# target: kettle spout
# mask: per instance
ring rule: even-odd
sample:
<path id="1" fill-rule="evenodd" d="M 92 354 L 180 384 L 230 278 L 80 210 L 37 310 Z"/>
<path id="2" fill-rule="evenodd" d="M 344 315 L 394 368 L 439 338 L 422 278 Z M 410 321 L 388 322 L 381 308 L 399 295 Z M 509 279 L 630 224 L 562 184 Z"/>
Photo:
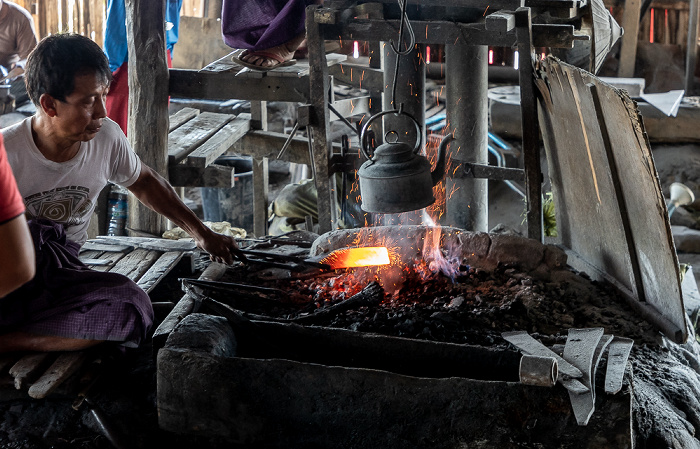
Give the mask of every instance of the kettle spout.
<path id="1" fill-rule="evenodd" d="M 432 183 L 434 187 L 444 177 L 445 169 L 446 153 L 446 149 L 449 144 L 454 139 L 454 135 L 455 134 L 451 133 L 444 137 L 439 146 L 437 162 L 434 169 L 431 173 Z"/>

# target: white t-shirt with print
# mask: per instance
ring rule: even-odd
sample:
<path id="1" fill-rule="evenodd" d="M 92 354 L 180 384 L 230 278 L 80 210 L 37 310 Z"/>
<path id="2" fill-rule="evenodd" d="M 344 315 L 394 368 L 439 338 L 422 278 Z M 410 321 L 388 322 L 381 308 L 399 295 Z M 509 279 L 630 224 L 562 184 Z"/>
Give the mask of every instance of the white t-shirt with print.
<path id="1" fill-rule="evenodd" d="M 127 187 L 136 182 L 141 170 L 141 161 L 131 148 L 126 137 L 116 123 L 108 118 L 104 119 L 101 129 L 93 139 L 87 142 L 81 142 L 78 153 L 71 160 L 59 163 L 46 159 L 38 149 L 33 139 L 31 126 L 32 116 L 21 122 L 1 130 L 4 140 L 9 162 L 13 170 L 21 194 L 25 202 L 27 218 L 42 217 L 63 224 L 68 238 L 82 245 L 87 238 L 87 229 L 95 207 L 98 195 L 109 182 Z"/>

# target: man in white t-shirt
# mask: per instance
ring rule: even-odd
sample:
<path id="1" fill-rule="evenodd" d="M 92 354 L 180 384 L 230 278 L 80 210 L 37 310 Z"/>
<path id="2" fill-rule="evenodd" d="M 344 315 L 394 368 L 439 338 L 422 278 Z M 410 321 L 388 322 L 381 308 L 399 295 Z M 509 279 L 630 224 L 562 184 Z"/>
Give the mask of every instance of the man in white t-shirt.
<path id="1" fill-rule="evenodd" d="M 8 155 L 21 194 L 24 199 L 37 254 L 37 275 L 34 281 L 0 301 L 0 352 L 23 350 L 77 350 L 108 340 L 133 347 L 144 339 L 152 322 L 153 312 L 147 295 L 126 277 L 112 273 L 99 273 L 88 269 L 77 260 L 79 249 L 87 237 L 87 227 L 99 193 L 110 182 L 126 187 L 144 204 L 165 216 L 193 236 L 198 246 L 210 254 L 213 261 L 232 263 L 235 257 L 244 259 L 234 239 L 211 231 L 186 207 L 166 180 L 140 161 L 116 123 L 106 118 L 105 99 L 111 78 L 108 62 L 100 47 L 88 38 L 75 34 L 56 34 L 42 40 L 29 57 L 26 67 L 27 90 L 38 111 L 35 115 L 2 131 Z"/>

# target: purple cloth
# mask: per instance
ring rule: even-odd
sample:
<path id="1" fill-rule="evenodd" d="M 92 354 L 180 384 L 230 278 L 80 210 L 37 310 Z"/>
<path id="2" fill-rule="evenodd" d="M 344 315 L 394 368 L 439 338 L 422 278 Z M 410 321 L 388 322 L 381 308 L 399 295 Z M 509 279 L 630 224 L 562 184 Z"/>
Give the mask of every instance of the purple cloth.
<path id="1" fill-rule="evenodd" d="M 222 11 L 222 31 L 224 43 L 235 49 L 264 50 L 283 44 L 305 32 L 305 7 L 315 3 L 314 0 L 224 0 Z"/>
<path id="2" fill-rule="evenodd" d="M 149 296 L 129 278 L 120 274 L 93 271 L 78 259 L 80 245 L 66 238 L 62 225 L 43 219 L 35 219 L 28 222 L 36 250 L 37 272 L 34 279 L 6 297 L 0 299 L 0 333 L 19 331 L 62 337 L 120 342 L 129 347 L 134 347 L 144 340 L 153 322 L 153 311 Z"/>

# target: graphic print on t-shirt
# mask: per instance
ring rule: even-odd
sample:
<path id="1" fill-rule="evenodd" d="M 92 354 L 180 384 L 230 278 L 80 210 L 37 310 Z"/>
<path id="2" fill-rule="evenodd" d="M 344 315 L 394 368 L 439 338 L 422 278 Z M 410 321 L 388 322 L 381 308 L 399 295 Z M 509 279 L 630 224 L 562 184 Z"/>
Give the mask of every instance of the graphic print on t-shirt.
<path id="1" fill-rule="evenodd" d="M 35 218 L 40 217 L 69 226 L 78 224 L 84 220 L 84 216 L 92 209 L 92 203 L 89 198 L 89 189 L 81 186 L 67 186 L 57 188 L 47 191 L 34 194 L 25 198 L 25 203 L 27 218 Z"/>

